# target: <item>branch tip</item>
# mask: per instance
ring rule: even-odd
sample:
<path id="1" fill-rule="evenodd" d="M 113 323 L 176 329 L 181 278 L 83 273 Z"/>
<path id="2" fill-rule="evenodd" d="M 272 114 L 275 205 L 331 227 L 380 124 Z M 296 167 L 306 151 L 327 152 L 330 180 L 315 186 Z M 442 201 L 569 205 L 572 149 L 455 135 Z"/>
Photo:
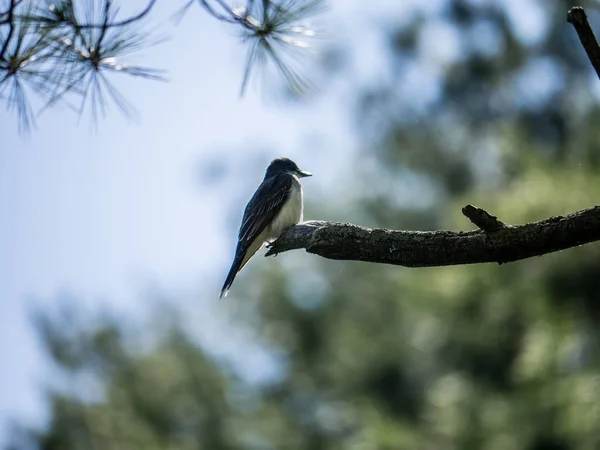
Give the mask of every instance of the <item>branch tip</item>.
<path id="1" fill-rule="evenodd" d="M 588 21 L 587 16 L 583 8 L 579 6 L 577 6 L 570 9 L 567 14 L 567 22 L 571 23 L 575 29 L 587 55 L 599 78 L 600 78 L 600 47 L 592 30 Z"/>
<path id="2" fill-rule="evenodd" d="M 567 22 L 577 25 L 584 24 L 582 23 L 587 22 L 587 16 L 584 10 L 581 6 L 574 6 L 568 11 L 567 16 Z"/>
<path id="3" fill-rule="evenodd" d="M 462 213 L 476 226 L 486 233 L 498 231 L 501 229 L 506 228 L 505 224 L 497 219 L 497 217 L 490 214 L 483 209 L 470 204 L 468 204 L 462 208 Z"/>

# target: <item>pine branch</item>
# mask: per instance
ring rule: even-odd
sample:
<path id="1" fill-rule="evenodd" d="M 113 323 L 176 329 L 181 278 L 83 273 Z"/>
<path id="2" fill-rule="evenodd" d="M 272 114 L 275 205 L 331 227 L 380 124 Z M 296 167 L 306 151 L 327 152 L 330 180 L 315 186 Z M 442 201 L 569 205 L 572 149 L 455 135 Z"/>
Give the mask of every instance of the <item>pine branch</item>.
<path id="1" fill-rule="evenodd" d="M 81 29 L 86 28 L 101 28 L 103 29 L 115 27 L 120 27 L 124 26 L 129 25 L 142 19 L 150 12 L 156 3 L 156 0 L 150 0 L 146 7 L 139 13 L 127 19 L 118 22 L 97 24 L 92 23 L 84 24 L 78 24 L 77 27 Z"/>
<path id="2" fill-rule="evenodd" d="M 1 11 L 0 14 L 0 25 L 5 24 L 10 22 L 10 20 L 7 16 L 13 15 L 16 8 L 19 4 L 23 2 L 23 0 L 17 0 L 13 1 L 11 0 L 9 7 L 6 11 Z M 6 18 L 2 18 L 6 16 Z"/>
<path id="3" fill-rule="evenodd" d="M 17 0 L 11 0 L 10 5 L 8 10 L 5 14 L 7 15 L 6 23 L 8 24 L 9 28 L 8 33 L 0 50 L 0 61 L 3 60 L 10 41 L 12 38 L 14 30 L 14 12 L 18 4 Z"/>
<path id="4" fill-rule="evenodd" d="M 454 232 L 444 230 L 427 232 L 364 228 L 353 224 L 319 221 L 304 222 L 286 231 L 271 245 L 266 256 L 276 255 L 286 251 L 303 248 L 308 252 L 330 259 L 360 261 L 398 265 L 408 267 L 429 267 L 496 262 L 502 264 L 542 255 L 600 240 L 600 205 L 565 216 L 552 217 L 538 222 L 515 226 L 505 225 L 482 209 L 467 204 L 463 209 L 463 213 L 479 226 L 480 230 Z"/>
<path id="5" fill-rule="evenodd" d="M 43 105 L 37 114 L 60 103 L 76 111 L 81 116 L 89 108 L 95 125 L 99 114 L 105 115 L 107 102 L 113 102 L 128 118 L 136 111 L 117 90 L 110 76 L 119 73 L 154 80 L 164 80 L 163 71 L 127 64 L 132 53 L 155 44 L 149 41 L 149 34 L 141 31 L 143 21 L 153 10 L 158 0 L 147 0 L 145 7 L 137 13 L 118 21 L 119 3 L 112 0 L 10 0 L 8 8 L 0 12 L 0 102 L 5 102 L 9 110 L 18 112 L 20 130 L 27 131 L 35 124 L 35 113 L 32 106 L 31 96 Z M 285 80 L 291 92 L 301 94 L 310 85 L 301 72 L 303 59 L 307 56 L 308 41 L 315 33 L 304 24 L 308 18 L 320 11 L 321 0 L 281 0 L 277 2 L 246 0 L 246 7 L 233 7 L 234 2 L 222 0 L 189 0 L 180 13 L 184 14 L 195 3 L 215 18 L 238 27 L 245 41 L 250 44 L 242 85 L 242 93 L 255 67 L 263 69 L 270 64 Z"/>

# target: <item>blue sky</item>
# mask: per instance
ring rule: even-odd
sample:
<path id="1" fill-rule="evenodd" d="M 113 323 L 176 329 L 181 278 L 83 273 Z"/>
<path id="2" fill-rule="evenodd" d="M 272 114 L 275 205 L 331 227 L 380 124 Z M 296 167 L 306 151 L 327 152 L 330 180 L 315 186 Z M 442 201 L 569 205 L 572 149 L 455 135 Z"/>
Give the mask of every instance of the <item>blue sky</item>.
<path id="1" fill-rule="evenodd" d="M 433 12 L 445 2 L 440 0 L 401 2 L 390 0 L 368 3 L 357 0 L 336 0 L 321 20 L 329 41 L 352 51 L 352 71 L 326 83 L 323 91 L 303 104 L 288 104 L 270 99 L 252 90 L 242 100 L 238 97 L 246 49 L 232 30 L 195 7 L 176 28 L 166 20 L 174 11 L 169 2 L 159 2 L 150 21 L 170 40 L 145 52 L 138 62 L 169 69 L 169 84 L 125 78 L 117 84 L 141 115 L 136 123 L 128 120 L 113 108 L 94 132 L 86 115 L 78 122 L 72 111 L 52 109 L 39 118 L 38 127 L 25 137 L 17 134 L 16 117 L 0 110 L 0 224 L 0 314 L 2 321 L 0 328 L 0 428 L 10 419 L 40 420 L 43 416 L 42 389 L 50 373 L 28 317 L 33 304 L 51 309 L 60 293 L 72 293 L 88 306 L 109 305 L 126 314 L 137 314 L 144 309 L 142 292 L 149 284 L 158 283 L 167 290 L 185 291 L 190 302 L 218 293 L 235 245 L 236 226 L 244 206 L 263 175 L 264 168 L 271 158 L 285 154 L 316 175 L 305 186 L 305 197 L 314 199 L 334 190 L 334 182 L 345 181 L 357 150 L 351 128 L 351 105 L 346 101 L 358 80 L 377 80 L 385 61 L 383 41 L 374 26 L 382 21 L 401 21 L 416 4 Z M 145 3 L 133 0 L 126 5 L 133 10 Z M 210 175 L 223 170 L 223 179 Z"/>
<path id="2" fill-rule="evenodd" d="M 151 20 L 160 27 L 159 34 L 173 36 L 167 42 L 144 52 L 139 62 L 169 69 L 169 84 L 125 78 L 117 84 L 140 113 L 137 123 L 126 119 L 113 108 L 94 132 L 86 115 L 79 122 L 70 110 L 51 109 L 39 118 L 38 127 L 25 137 L 17 134 L 16 117 L 5 111 L 0 111 L 0 204 L 2 212 L 0 239 L 0 286 L 2 290 L 0 340 L 1 379 L 0 388 L 0 426 L 6 425 L 8 419 L 40 419 L 43 405 L 40 391 L 50 372 L 37 341 L 28 315 L 33 304 L 49 309 L 62 293 L 72 293 L 90 306 L 109 305 L 131 315 L 144 308 L 142 291 L 151 283 L 160 283 L 166 290 L 188 288 L 202 298 L 207 290 L 217 296 L 235 244 L 231 211 L 239 212 L 262 177 L 264 168 L 271 158 L 286 154 L 317 173 L 325 158 L 304 147 L 319 128 L 337 126 L 331 105 L 319 108 L 319 119 L 310 107 L 291 107 L 282 102 L 266 100 L 256 89 L 240 100 L 239 93 L 245 50 L 232 30 L 195 7 L 174 30 L 165 18 L 175 11 L 159 1 Z M 200 183 L 203 167 L 221 167 L 240 182 Z M 131 2 L 132 10 L 144 2 Z"/>

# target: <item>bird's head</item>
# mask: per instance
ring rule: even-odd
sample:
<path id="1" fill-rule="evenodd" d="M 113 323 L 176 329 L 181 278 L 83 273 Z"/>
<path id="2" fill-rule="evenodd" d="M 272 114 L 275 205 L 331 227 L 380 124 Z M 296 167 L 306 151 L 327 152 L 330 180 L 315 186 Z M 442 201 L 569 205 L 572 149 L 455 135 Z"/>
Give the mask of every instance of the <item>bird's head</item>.
<path id="1" fill-rule="evenodd" d="M 265 178 L 268 178 L 272 176 L 285 173 L 289 173 L 295 175 L 300 178 L 304 177 L 313 176 L 310 172 L 303 171 L 291 160 L 287 158 L 281 157 L 273 160 L 268 167 L 266 171 Z"/>

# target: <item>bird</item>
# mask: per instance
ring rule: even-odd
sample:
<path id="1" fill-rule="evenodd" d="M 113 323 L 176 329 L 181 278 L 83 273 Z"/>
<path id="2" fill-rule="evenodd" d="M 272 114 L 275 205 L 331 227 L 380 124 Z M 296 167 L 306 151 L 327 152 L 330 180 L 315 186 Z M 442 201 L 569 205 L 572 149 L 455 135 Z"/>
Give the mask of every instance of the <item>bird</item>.
<path id="1" fill-rule="evenodd" d="M 234 259 L 221 291 L 220 299 L 226 296 L 236 276 L 242 269 L 253 255 L 266 243 L 270 243 L 277 239 L 283 231 L 303 221 L 303 196 L 300 178 L 312 176 L 310 172 L 300 170 L 296 163 L 286 157 L 280 157 L 273 160 L 266 169 L 264 178 L 245 208 L 238 236 L 238 240 Z"/>

